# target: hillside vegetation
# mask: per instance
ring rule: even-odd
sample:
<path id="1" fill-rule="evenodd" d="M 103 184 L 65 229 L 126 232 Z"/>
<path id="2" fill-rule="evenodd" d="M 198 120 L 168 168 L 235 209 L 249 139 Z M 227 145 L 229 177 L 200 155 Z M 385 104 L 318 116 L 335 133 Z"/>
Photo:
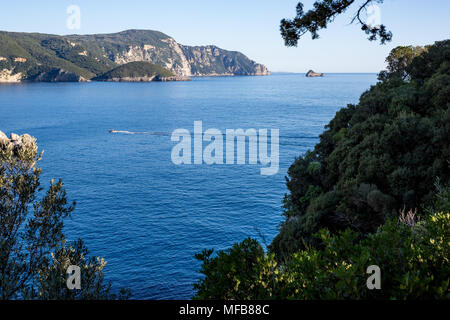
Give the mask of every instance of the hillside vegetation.
<path id="1" fill-rule="evenodd" d="M 450 75 L 450 41 L 442 41 L 417 52 L 416 58 L 411 58 L 411 50 L 394 50 L 388 58 L 389 70 L 380 74 L 381 81 L 362 95 L 358 105 L 350 105 L 340 110 L 326 128 L 314 150 L 298 158 L 289 169 L 287 183 L 289 193 L 284 200 L 284 213 L 286 220 L 271 247 L 280 259 L 304 247 L 302 243 L 314 244 L 313 234 L 323 228 L 335 231 L 350 228 L 361 233 L 372 233 L 390 217 L 395 217 L 401 209 L 419 209 L 432 204 L 434 192 L 433 185 L 437 177 L 446 183 L 450 176 L 450 113 L 449 109 Z M 409 57 L 409 64 L 405 64 L 405 56 Z"/>
<path id="2" fill-rule="evenodd" d="M 30 79 L 37 76 L 41 73 L 48 72 L 54 69 L 62 69 L 87 79 L 91 78 L 100 70 L 105 71 L 109 68 L 100 64 L 94 59 L 79 55 L 84 52 L 84 48 L 75 46 L 71 46 L 69 42 L 61 37 L 37 34 L 12 33 L 0 32 L 0 57 L 4 58 L 0 60 L 0 70 L 4 69 L 13 70 L 15 74 L 22 72 L 24 79 Z"/>
<path id="3" fill-rule="evenodd" d="M 46 78 L 43 73 L 51 74 L 64 71 L 87 80 L 100 76 L 120 65 L 132 62 L 148 62 L 170 70 L 173 74 L 183 76 L 200 75 L 263 75 L 269 73 L 263 65 L 258 64 L 239 52 L 227 51 L 213 46 L 197 47 L 186 46 L 179 44 L 172 38 L 158 31 L 142 30 L 128 30 L 122 32 L 111 34 L 79 35 L 61 36 L 47 34 L 31 33 L 0 32 L 0 72 L 6 70 L 9 74 L 16 75 L 20 73 L 22 80 L 29 80 Z"/>
<path id="4" fill-rule="evenodd" d="M 315 148 L 298 158 L 289 169 L 287 180 L 288 193 L 284 198 L 285 219 L 267 254 L 256 240 L 249 239 L 213 256 L 212 249 L 196 256 L 203 263 L 201 270 L 205 277 L 195 285 L 198 299 L 268 299 L 272 298 L 319 299 L 362 299 L 371 298 L 394 299 L 449 299 L 450 268 L 449 259 L 450 253 L 450 41 L 446 40 L 427 47 L 400 47 L 393 50 L 387 59 L 388 69 L 379 75 L 380 82 L 362 95 L 358 104 L 341 109 L 327 126 Z M 376 265 L 381 268 L 382 290 L 368 290 L 366 286 L 366 267 Z"/>
<path id="5" fill-rule="evenodd" d="M 71 216 L 76 204 L 68 200 L 62 181 L 51 180 L 46 190 L 41 186 L 42 170 L 38 165 L 43 153 L 39 151 L 35 138 L 27 134 L 21 136 L 11 133 L 9 138 L 0 130 L 0 279 L 0 300 L 88 300 L 127 299 L 130 294 L 129 290 L 123 288 L 118 295 L 112 293 L 111 284 L 104 280 L 103 270 L 107 262 L 102 258 L 89 255 L 88 250 L 82 239 L 70 241 L 64 236 L 64 222 Z M 82 285 L 76 290 L 69 290 L 67 279 L 69 265 L 78 266 L 82 271 L 80 275 Z"/>

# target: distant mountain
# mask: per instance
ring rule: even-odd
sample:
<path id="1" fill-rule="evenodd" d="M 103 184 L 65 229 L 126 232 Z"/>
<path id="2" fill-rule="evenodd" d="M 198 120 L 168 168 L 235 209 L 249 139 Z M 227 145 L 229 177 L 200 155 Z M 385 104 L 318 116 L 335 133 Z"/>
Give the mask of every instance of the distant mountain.
<path id="1" fill-rule="evenodd" d="M 266 67 L 251 60 L 240 52 L 223 50 L 215 46 L 187 46 L 179 44 L 172 38 L 158 31 L 140 30 L 130 30 L 112 34 L 78 35 L 63 36 L 33 33 L 0 32 L 0 82 L 14 82 L 26 80 L 35 81 L 52 81 L 51 75 L 58 75 L 59 79 L 83 81 L 95 78 L 121 65 L 131 62 L 145 61 L 167 69 L 179 76 L 243 75 L 265 75 L 269 74 Z"/>

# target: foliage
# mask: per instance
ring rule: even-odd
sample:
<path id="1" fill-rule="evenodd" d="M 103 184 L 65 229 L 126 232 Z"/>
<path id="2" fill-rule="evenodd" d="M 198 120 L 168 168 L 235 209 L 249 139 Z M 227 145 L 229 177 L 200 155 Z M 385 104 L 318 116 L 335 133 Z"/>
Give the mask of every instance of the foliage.
<path id="1" fill-rule="evenodd" d="M 386 59 L 386 63 L 388 64 L 387 70 L 380 72 L 379 76 L 379 80 L 383 81 L 389 78 L 393 78 L 397 77 L 403 80 L 410 80 L 410 74 L 409 69 L 413 60 L 417 57 L 421 55 L 426 52 L 429 47 L 413 46 L 400 46 L 395 48 L 394 48 Z"/>
<path id="2" fill-rule="evenodd" d="M 308 32 L 311 33 L 312 39 L 319 39 L 318 31 L 327 28 L 328 24 L 354 4 L 355 0 L 322 0 L 314 2 L 314 9 L 304 12 L 303 3 L 298 3 L 296 10 L 296 17 L 293 19 L 283 19 L 280 26 L 281 34 L 285 42 L 286 46 L 297 46 L 299 39 Z M 352 21 L 356 21 L 361 25 L 361 29 L 369 36 L 368 40 L 373 41 L 379 39 L 382 44 L 392 39 L 392 33 L 386 29 L 385 25 L 371 25 L 363 21 L 361 15 L 368 7 L 374 3 L 381 3 L 385 0 L 366 0 L 358 9 Z"/>
<path id="3" fill-rule="evenodd" d="M 103 277 L 103 270 L 106 265 L 106 261 L 102 258 L 98 257 L 88 257 L 88 251 L 81 238 L 73 243 L 58 247 L 55 251 L 51 253 L 51 259 L 38 271 L 38 279 L 37 290 L 39 299 L 52 300 L 96 300 L 100 299 L 104 300 L 117 298 L 121 300 L 129 298 L 131 292 L 127 289 L 121 289 L 118 296 L 111 294 L 111 283 L 104 284 Z M 71 265 L 75 265 L 80 267 L 81 271 L 81 276 L 82 290 L 68 290 L 66 282 L 67 277 L 66 270 Z"/>
<path id="4" fill-rule="evenodd" d="M 340 110 L 327 126 L 314 150 L 297 159 L 288 170 L 287 186 L 289 191 L 284 200 L 286 220 L 270 247 L 279 260 L 304 247 L 305 243 L 315 246 L 316 240 L 312 235 L 324 227 L 333 232 L 350 228 L 363 234 L 375 232 L 388 218 L 396 216 L 401 209 L 421 209 L 434 204 L 434 181 L 439 177 L 443 185 L 447 185 L 450 177 L 450 112 L 449 108 L 450 86 L 450 40 L 439 42 L 425 50 L 408 47 L 394 49 L 389 58 L 390 64 L 385 78 L 362 95 L 358 105 L 351 105 Z M 418 51 L 423 53 L 411 59 Z M 405 74 L 410 79 L 405 81 Z"/>
<path id="5" fill-rule="evenodd" d="M 265 254 L 255 240 L 248 239 L 226 251 L 220 251 L 214 258 L 210 257 L 211 251 L 199 256 L 203 262 L 202 273 L 206 276 L 195 285 L 197 291 L 196 298 L 203 299 L 304 299 L 308 300 L 331 299 L 450 299 L 450 265 L 448 260 L 450 256 L 450 213 L 435 213 L 423 221 L 411 226 L 391 219 L 375 233 L 364 239 L 356 232 L 348 229 L 335 235 L 324 229 L 315 235 L 320 243 L 320 249 L 308 248 L 294 253 L 286 264 L 277 264 L 273 254 Z M 381 270 L 381 290 L 368 290 L 366 283 L 369 276 L 366 272 L 369 265 L 378 265 Z"/>
<path id="6" fill-rule="evenodd" d="M 70 216 L 75 207 L 75 203 L 68 203 L 62 181 L 56 182 L 52 180 L 50 186 L 41 199 L 37 199 L 41 193 L 40 181 L 41 169 L 36 166 L 41 157 L 34 138 L 27 135 L 19 136 L 12 134 L 10 140 L 0 131 L 0 299 L 7 299 L 100 299 L 115 298 L 110 292 L 110 287 L 103 282 L 102 270 L 105 264 L 103 260 L 95 258 L 87 259 L 87 251 L 80 239 L 72 245 L 67 245 L 63 232 L 64 219 Z M 67 276 L 65 273 L 69 264 L 78 264 L 82 268 L 82 289 L 76 292 L 70 292 L 65 285 Z"/>
<path id="7" fill-rule="evenodd" d="M 436 196 L 436 201 L 433 206 L 430 207 L 425 210 L 428 212 L 436 212 L 434 211 L 443 212 L 450 212 L 450 185 L 445 186 L 441 185 L 440 179 L 436 179 L 438 180 L 435 182 Z"/>
<path id="8" fill-rule="evenodd" d="M 204 279 L 193 286 L 197 291 L 196 299 L 235 299 L 239 300 L 267 298 L 267 289 L 272 286 L 270 283 L 276 264 L 272 256 L 265 256 L 263 249 L 255 239 L 247 239 L 240 243 L 234 244 L 233 247 L 225 251 L 220 251 L 216 257 L 212 258 L 213 250 L 205 250 L 200 254 L 196 254 L 196 259 L 202 261 L 202 268 L 200 272 L 206 276 Z"/>
<path id="9" fill-rule="evenodd" d="M 286 219 L 266 254 L 256 240 L 248 239 L 212 256 L 213 250 L 205 251 L 196 257 L 202 262 L 201 273 L 205 276 L 195 286 L 197 299 L 450 299 L 449 283 L 450 269 L 450 125 L 450 41 L 446 40 L 425 48 L 401 47 L 393 50 L 387 60 L 389 65 L 380 82 L 362 95 L 358 105 L 350 105 L 340 110 L 327 126 L 314 150 L 296 159 L 288 171 L 287 185 L 289 192 L 284 199 L 284 214 Z M 381 267 L 381 290 L 369 290 L 365 284 L 369 276 L 366 271 L 371 264 Z"/>
<path id="10" fill-rule="evenodd" d="M 44 35 L 34 34 L 0 32 L 0 56 L 7 59 L 2 61 L 0 67 L 12 70 L 16 73 L 22 73 L 25 80 L 33 79 L 40 73 L 49 71 L 56 68 L 62 69 L 88 79 L 92 78 L 95 74 L 95 68 L 90 69 L 88 65 L 82 66 L 72 62 L 65 57 L 52 50 L 52 47 L 47 47 L 41 42 L 49 38 Z M 15 58 L 25 58 L 27 62 L 16 62 Z M 78 55 L 77 47 L 72 54 L 73 55 Z M 50 37 L 49 39 L 54 39 Z"/>
<path id="11" fill-rule="evenodd" d="M 358 233 L 348 230 L 333 236 L 327 230 L 322 230 L 317 236 L 321 238 L 323 249 L 311 249 L 295 253 L 287 266 L 287 292 L 291 294 L 288 298 L 305 299 L 371 299 L 375 298 L 388 299 L 449 299 L 449 280 L 450 270 L 448 259 L 450 251 L 449 240 L 450 214 L 436 213 L 427 220 L 414 226 L 407 226 L 391 219 L 375 233 L 360 241 Z M 368 290 L 366 286 L 367 275 L 366 270 L 369 265 L 378 265 L 381 269 L 381 290 Z"/>

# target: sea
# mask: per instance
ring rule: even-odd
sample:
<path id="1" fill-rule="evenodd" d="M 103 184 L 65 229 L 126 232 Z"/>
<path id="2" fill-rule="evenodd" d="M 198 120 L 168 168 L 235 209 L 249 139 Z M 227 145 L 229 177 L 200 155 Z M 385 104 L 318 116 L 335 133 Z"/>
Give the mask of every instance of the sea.
<path id="1" fill-rule="evenodd" d="M 44 153 L 39 165 L 42 169 L 41 185 L 48 188 L 51 178 L 63 180 L 69 200 L 78 203 L 71 217 L 65 221 L 64 233 L 69 241 L 83 238 L 91 256 L 102 256 L 106 261 L 105 280 L 111 282 L 113 292 L 129 287 L 132 299 L 190 299 L 195 293 L 192 285 L 201 279 L 200 266 L 194 255 L 205 249 L 224 250 L 248 237 L 256 238 L 265 248 L 277 234 L 279 225 L 283 220 L 282 200 L 286 192 L 285 179 L 289 167 L 297 157 L 314 148 L 327 124 L 341 108 L 358 102 L 360 95 L 376 83 L 376 74 L 328 74 L 320 78 L 306 78 L 304 74 L 274 73 L 269 76 L 245 77 L 199 77 L 187 82 L 115 83 L 31 83 L 0 85 L 0 130 L 6 133 L 29 134 L 36 137 L 39 147 Z M 174 131 L 192 134 L 191 146 L 194 151 L 194 122 L 201 122 L 203 132 L 209 129 L 224 133 L 228 130 L 268 129 L 268 151 L 278 147 L 279 157 L 278 171 L 270 175 L 261 175 L 261 169 L 270 165 L 250 163 L 248 153 L 245 163 L 189 163 L 176 164 L 173 160 L 173 151 L 178 142 L 173 137 Z M 279 142 L 271 145 L 270 133 L 278 130 Z M 202 151 L 209 143 L 202 142 Z"/>

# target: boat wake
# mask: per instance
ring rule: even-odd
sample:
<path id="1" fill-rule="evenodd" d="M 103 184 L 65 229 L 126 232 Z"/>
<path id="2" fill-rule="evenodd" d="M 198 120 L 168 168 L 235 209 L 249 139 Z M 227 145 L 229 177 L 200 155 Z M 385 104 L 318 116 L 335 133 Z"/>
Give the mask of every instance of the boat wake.
<path id="1" fill-rule="evenodd" d="M 165 132 L 150 132 L 152 131 L 146 132 L 137 132 L 122 130 L 109 130 L 109 133 L 124 134 L 128 134 L 132 135 L 137 134 L 154 135 L 159 136 L 169 136 L 169 133 Z"/>

